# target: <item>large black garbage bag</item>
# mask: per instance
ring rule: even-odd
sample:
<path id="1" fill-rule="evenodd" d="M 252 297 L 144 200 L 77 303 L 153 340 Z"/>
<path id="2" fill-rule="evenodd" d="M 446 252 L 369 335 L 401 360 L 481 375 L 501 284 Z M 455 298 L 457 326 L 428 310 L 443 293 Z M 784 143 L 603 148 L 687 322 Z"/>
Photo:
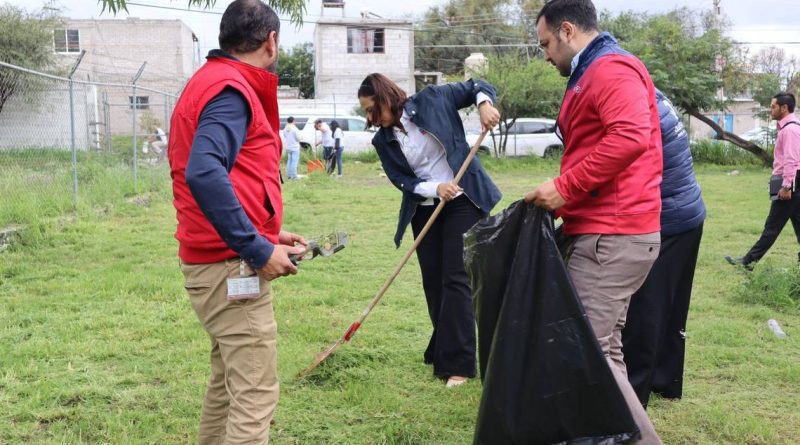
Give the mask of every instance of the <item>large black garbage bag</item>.
<path id="1" fill-rule="evenodd" d="M 626 443 L 639 438 L 639 433 L 624 399 L 603 355 L 569 277 L 556 243 L 552 219 L 547 212 L 518 201 L 498 215 L 481 221 L 466 234 L 464 258 L 474 294 L 478 331 L 480 367 L 483 389 L 474 440 L 479 445 L 532 444 L 608 445 Z"/>

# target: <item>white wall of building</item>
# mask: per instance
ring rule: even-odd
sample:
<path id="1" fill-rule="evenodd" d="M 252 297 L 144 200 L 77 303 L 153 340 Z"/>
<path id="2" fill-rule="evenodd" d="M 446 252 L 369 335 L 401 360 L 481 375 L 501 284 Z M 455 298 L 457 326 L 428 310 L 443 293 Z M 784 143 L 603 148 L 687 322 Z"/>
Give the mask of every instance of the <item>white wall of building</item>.
<path id="1" fill-rule="evenodd" d="M 325 100 L 339 104 L 347 104 L 351 107 L 357 103 L 357 90 L 366 75 L 377 72 L 387 75 L 409 94 L 415 93 L 413 46 L 413 32 L 411 22 L 400 20 L 374 19 L 360 19 L 323 17 L 317 22 L 314 39 L 315 57 L 315 94 L 317 99 Z M 347 26 L 357 27 L 362 26 L 384 28 L 384 37 L 385 53 L 354 54 L 347 52 Z"/>

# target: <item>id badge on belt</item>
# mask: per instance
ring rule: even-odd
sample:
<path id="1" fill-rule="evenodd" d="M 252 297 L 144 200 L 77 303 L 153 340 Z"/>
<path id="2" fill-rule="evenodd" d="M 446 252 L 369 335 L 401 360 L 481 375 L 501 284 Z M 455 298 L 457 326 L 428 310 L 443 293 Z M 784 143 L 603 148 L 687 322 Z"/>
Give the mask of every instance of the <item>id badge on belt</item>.
<path id="1" fill-rule="evenodd" d="M 227 300 L 235 300 L 254 299 L 260 297 L 260 280 L 258 275 L 250 276 L 245 276 L 245 261 L 240 259 L 239 276 L 234 278 L 227 278 Z"/>

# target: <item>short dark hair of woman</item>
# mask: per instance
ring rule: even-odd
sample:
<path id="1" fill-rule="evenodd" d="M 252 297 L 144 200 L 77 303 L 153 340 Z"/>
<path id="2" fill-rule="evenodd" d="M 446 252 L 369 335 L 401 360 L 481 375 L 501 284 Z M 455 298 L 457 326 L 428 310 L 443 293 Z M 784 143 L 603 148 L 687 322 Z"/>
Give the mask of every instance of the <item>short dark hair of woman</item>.
<path id="1" fill-rule="evenodd" d="M 236 0 L 227 7 L 222 17 L 220 24 L 219 45 L 222 50 L 229 53 L 233 52 L 243 54 L 255 51 L 268 39 L 271 32 L 280 33 L 280 20 L 274 10 L 260 0 Z"/>
<path id="2" fill-rule="evenodd" d="M 295 117 L 291 116 L 287 118 L 287 123 L 293 123 L 295 119 L 293 118 Z"/>
<path id="3" fill-rule="evenodd" d="M 341 128 L 340 125 L 337 120 L 332 120 L 330 123 L 330 128 L 331 132 L 335 132 L 337 129 Z"/>
<path id="4" fill-rule="evenodd" d="M 556 32 L 563 22 L 570 22 L 579 28 L 584 31 L 593 31 L 598 29 L 598 22 L 596 9 L 591 0 L 550 0 L 541 8 L 536 18 L 536 23 L 539 23 L 540 18 L 544 17 L 548 26 L 552 32 Z"/>
<path id="5" fill-rule="evenodd" d="M 362 82 L 357 95 L 358 98 L 364 97 L 373 99 L 375 105 L 372 110 L 372 112 L 367 114 L 367 126 L 379 125 L 382 111 L 385 108 L 389 109 L 393 117 L 393 125 L 398 126 L 407 97 L 406 93 L 394 82 L 386 76 L 379 73 L 371 73 Z"/>

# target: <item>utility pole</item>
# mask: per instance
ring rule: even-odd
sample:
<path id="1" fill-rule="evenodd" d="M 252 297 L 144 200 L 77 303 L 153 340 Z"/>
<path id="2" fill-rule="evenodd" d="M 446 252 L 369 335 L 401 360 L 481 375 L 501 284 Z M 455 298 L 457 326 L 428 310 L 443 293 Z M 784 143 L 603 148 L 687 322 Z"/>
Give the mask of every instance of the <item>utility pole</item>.
<path id="1" fill-rule="evenodd" d="M 716 29 L 721 30 L 722 20 L 721 4 L 721 0 L 713 0 L 713 5 L 712 12 L 714 15 L 714 25 Z"/>

